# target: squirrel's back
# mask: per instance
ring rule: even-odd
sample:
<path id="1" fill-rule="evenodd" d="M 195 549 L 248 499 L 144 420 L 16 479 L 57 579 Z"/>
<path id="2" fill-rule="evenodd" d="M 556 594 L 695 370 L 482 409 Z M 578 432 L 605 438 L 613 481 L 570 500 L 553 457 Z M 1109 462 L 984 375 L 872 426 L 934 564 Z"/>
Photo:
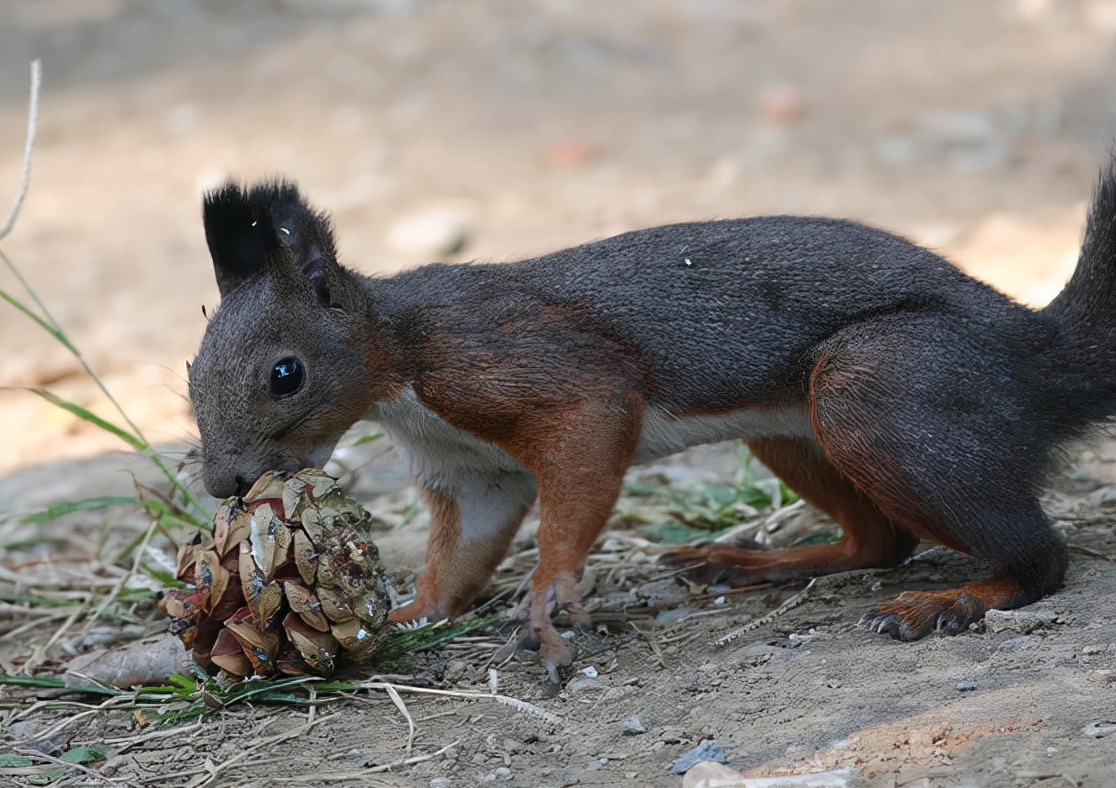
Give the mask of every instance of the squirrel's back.
<path id="1" fill-rule="evenodd" d="M 509 321 L 533 310 L 559 310 L 586 321 L 633 349 L 650 373 L 650 400 L 673 411 L 724 409 L 769 402 L 789 387 L 800 387 L 812 361 L 811 350 L 849 323 L 895 313 L 936 312 L 957 317 L 966 330 L 981 332 L 993 347 L 999 334 L 1019 322 L 1040 324 L 1034 313 L 963 273 L 940 256 L 889 233 L 850 221 L 806 217 L 778 216 L 670 225 L 627 233 L 529 260 L 499 264 L 425 266 L 376 283 L 393 291 L 384 303 L 405 304 L 428 320 L 446 319 L 437 331 L 486 331 L 504 315 Z"/>

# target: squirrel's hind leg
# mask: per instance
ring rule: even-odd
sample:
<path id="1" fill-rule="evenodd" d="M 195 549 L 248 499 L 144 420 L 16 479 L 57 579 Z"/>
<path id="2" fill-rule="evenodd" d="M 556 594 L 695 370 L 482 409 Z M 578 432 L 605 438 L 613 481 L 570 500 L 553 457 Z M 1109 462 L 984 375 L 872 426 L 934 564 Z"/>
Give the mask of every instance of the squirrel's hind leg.
<path id="1" fill-rule="evenodd" d="M 893 316 L 874 325 L 855 326 L 829 343 L 819 356 L 811 378 L 810 392 L 815 433 L 828 459 L 891 520 L 919 537 L 930 539 L 988 561 L 994 570 L 991 578 L 951 589 L 929 592 L 907 592 L 867 613 L 862 623 L 903 640 L 914 640 L 936 630 L 951 633 L 963 631 L 992 608 L 1010 609 L 1028 604 L 1061 587 L 1067 563 L 1066 547 L 1052 530 L 1035 493 L 1049 447 L 1042 444 L 1042 424 L 1035 424 L 1023 381 L 1005 378 L 1005 369 L 1019 375 L 1030 372 L 1007 363 L 990 337 L 972 338 L 945 319 L 928 316 Z"/>
<path id="2" fill-rule="evenodd" d="M 989 608 L 1019 608 L 1061 587 L 1067 562 L 1065 547 L 1052 530 L 1034 494 L 1047 451 L 1023 415 L 1028 409 L 1010 380 L 1006 386 L 995 351 L 970 342 L 941 317 L 897 315 L 849 328 L 821 348 L 810 379 L 809 396 L 816 443 L 806 440 L 766 439 L 749 442 L 756 456 L 804 498 L 840 523 L 845 534 L 837 544 L 763 551 L 713 544 L 664 556 L 664 561 L 688 567 L 701 580 L 742 585 L 899 563 L 914 549 L 920 536 L 987 560 L 993 566 L 993 577 L 956 588 L 930 592 L 907 592 L 869 612 L 862 621 L 872 628 L 904 640 L 918 639 L 932 631 L 959 632 L 981 619 Z"/>
<path id="3" fill-rule="evenodd" d="M 749 548 L 718 544 L 685 549 L 664 555 L 661 560 L 676 566 L 687 567 L 690 576 L 700 581 L 738 586 L 815 576 L 854 569 L 896 565 L 909 555 L 918 541 L 913 535 L 887 518 L 872 501 L 853 486 L 824 455 L 816 443 L 808 439 L 767 438 L 746 441 L 754 456 L 805 500 L 834 519 L 844 530 L 838 543 L 776 549 Z"/>

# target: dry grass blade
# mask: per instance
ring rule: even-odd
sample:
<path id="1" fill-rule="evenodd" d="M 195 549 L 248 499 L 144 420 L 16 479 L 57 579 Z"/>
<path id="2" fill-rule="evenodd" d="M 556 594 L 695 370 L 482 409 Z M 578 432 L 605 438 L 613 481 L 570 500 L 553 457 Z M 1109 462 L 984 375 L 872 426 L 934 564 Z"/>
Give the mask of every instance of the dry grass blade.
<path id="1" fill-rule="evenodd" d="M 193 733 L 203 730 L 206 726 L 201 722 L 190 725 L 148 731 L 125 737 L 109 738 L 103 740 L 104 744 L 115 748 L 116 754 L 118 755 L 150 741 L 173 737 L 180 737 L 184 739 Z"/>
<path id="2" fill-rule="evenodd" d="M 818 578 L 812 578 L 806 587 L 770 612 L 719 638 L 715 642 L 716 647 L 723 647 L 742 635 L 754 630 L 774 620 L 786 612 L 804 603 L 808 597 L 810 592 L 817 583 Z"/>
<path id="3" fill-rule="evenodd" d="M 31 718 L 40 711 L 61 708 L 76 708 L 84 710 L 69 716 L 50 727 L 37 733 L 37 738 L 41 740 L 51 739 L 63 730 L 80 722 L 84 719 L 104 712 L 121 703 L 120 698 L 109 698 L 100 704 L 94 705 L 71 702 L 40 701 L 11 718 L 10 722 Z"/>
<path id="4" fill-rule="evenodd" d="M 29 187 L 31 158 L 37 125 L 38 105 L 41 82 L 41 63 L 38 59 L 31 63 L 31 80 L 28 123 L 22 167 L 20 186 L 16 200 L 4 225 L 0 230 L 0 239 L 6 237 L 11 231 L 20 212 Z"/>
<path id="5" fill-rule="evenodd" d="M 55 631 L 51 638 L 37 647 L 21 668 L 23 672 L 30 674 L 47 658 L 47 652 L 69 629 L 79 619 L 84 615 L 88 608 L 88 603 L 78 605 L 73 609 L 62 624 Z"/>
<path id="6" fill-rule="evenodd" d="M 397 691 L 418 694 L 435 695 L 470 700 L 491 700 L 518 710 L 545 721 L 549 724 L 556 727 L 562 725 L 562 719 L 556 715 L 526 701 L 503 695 L 463 690 L 447 690 L 404 685 L 375 680 L 360 683 L 359 687 L 363 689 L 380 690 L 386 692 L 389 686 Z"/>
<path id="7" fill-rule="evenodd" d="M 460 744 L 461 739 L 458 739 L 453 742 L 432 753 L 425 755 L 407 757 L 396 763 L 382 765 L 369 769 L 367 773 L 381 773 L 389 771 L 393 769 L 412 765 L 433 759 L 445 753 L 454 747 Z"/>
<path id="8" fill-rule="evenodd" d="M 85 630 L 88 631 L 89 627 L 102 616 L 131 578 L 137 575 L 147 546 L 158 527 L 158 523 L 153 523 L 145 530 L 139 545 L 133 552 L 133 560 L 131 565 L 125 573 L 121 576 L 108 594 L 104 595 L 86 624 Z"/>
<path id="9" fill-rule="evenodd" d="M 416 727 L 413 719 L 407 707 L 398 692 L 392 684 L 389 683 L 385 685 L 385 691 L 396 707 L 407 721 L 408 727 L 408 735 L 406 747 L 406 751 L 408 754 L 412 751 L 413 743 L 416 733 Z"/>
<path id="10" fill-rule="evenodd" d="M 399 784 L 397 780 L 386 778 L 377 779 L 370 776 L 372 769 L 362 769 L 351 771 L 328 772 L 318 771 L 309 775 L 271 776 L 268 781 L 274 784 L 319 786 L 323 785 L 338 786 L 361 786 L 361 788 L 396 788 Z M 229 786 L 231 788 L 255 788 L 259 782 L 248 781 Z M 431 758 L 424 756 L 416 756 L 426 760 Z"/>
<path id="11" fill-rule="evenodd" d="M 506 695 L 491 695 L 490 697 L 498 703 L 511 707 L 517 710 L 546 721 L 550 725 L 557 727 L 562 724 L 561 718 L 554 714 L 526 701 Z"/>

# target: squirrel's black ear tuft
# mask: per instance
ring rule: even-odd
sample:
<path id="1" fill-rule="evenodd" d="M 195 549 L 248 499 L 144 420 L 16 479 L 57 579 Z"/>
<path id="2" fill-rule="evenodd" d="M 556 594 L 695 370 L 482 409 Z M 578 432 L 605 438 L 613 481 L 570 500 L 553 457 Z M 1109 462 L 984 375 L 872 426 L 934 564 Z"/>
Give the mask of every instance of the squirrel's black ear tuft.
<path id="1" fill-rule="evenodd" d="M 319 218 L 304 204 L 296 186 L 283 180 L 258 184 L 246 189 L 232 182 L 205 195 L 203 205 L 203 223 L 220 293 L 223 298 L 248 278 L 267 269 L 282 254 L 281 250 L 288 245 L 288 239 L 281 237 L 277 215 L 304 216 L 316 222 Z M 292 228 L 283 227 L 282 232 L 289 236 Z"/>
<path id="2" fill-rule="evenodd" d="M 336 259 L 331 222 L 326 215 L 315 211 L 301 201 L 275 200 L 270 206 L 271 222 L 279 250 L 274 259 L 279 271 L 303 285 L 309 284 L 321 304 L 330 308 L 342 308 L 341 304 L 334 296 L 331 284 L 336 278 L 339 268 Z"/>

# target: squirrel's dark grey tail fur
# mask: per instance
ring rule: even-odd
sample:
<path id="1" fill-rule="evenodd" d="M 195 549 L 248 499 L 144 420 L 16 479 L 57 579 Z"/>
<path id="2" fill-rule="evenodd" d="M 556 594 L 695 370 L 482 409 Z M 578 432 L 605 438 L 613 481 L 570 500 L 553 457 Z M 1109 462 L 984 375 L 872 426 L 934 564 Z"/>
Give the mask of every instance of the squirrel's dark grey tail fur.
<path id="1" fill-rule="evenodd" d="M 1065 363 L 1073 359 L 1074 394 L 1066 404 L 1071 410 L 1077 410 L 1081 421 L 1096 422 L 1116 415 L 1116 152 L 1101 174 L 1094 193 L 1077 267 L 1065 288 L 1042 312 L 1059 330 Z"/>
<path id="2" fill-rule="evenodd" d="M 1066 287 L 1045 309 L 1045 313 L 1066 324 L 1088 331 L 1095 340 L 1109 346 L 1116 337 L 1116 155 L 1114 155 L 1106 169 L 1102 172 L 1094 194 L 1077 267 Z"/>

